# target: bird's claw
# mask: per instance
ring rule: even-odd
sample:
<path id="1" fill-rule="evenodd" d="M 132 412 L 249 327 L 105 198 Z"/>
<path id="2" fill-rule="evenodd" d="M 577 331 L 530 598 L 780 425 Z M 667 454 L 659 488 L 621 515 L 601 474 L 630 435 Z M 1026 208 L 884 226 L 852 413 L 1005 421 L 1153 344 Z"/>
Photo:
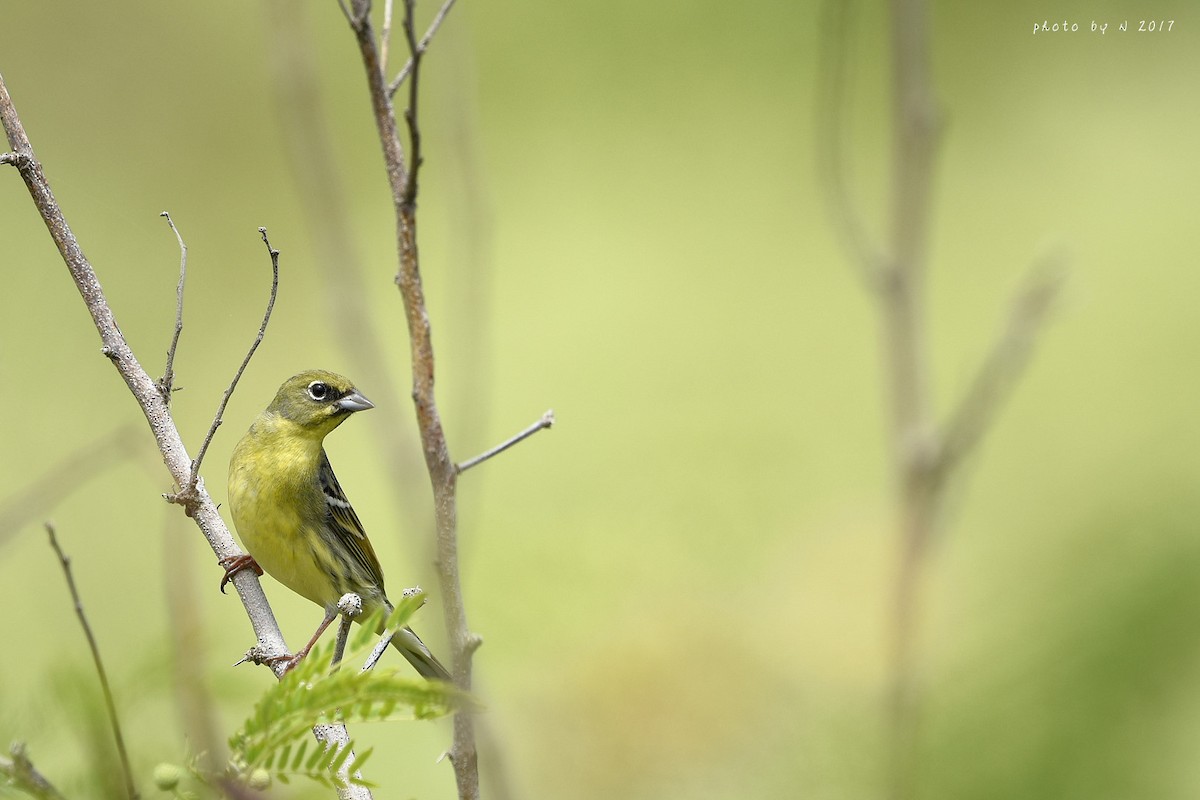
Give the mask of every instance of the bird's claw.
<path id="1" fill-rule="evenodd" d="M 264 658 L 261 663 L 273 667 L 281 663 L 284 665 L 282 670 L 279 674 L 280 679 L 298 665 L 308 653 L 302 652 L 295 654 L 287 654 Z"/>
<path id="2" fill-rule="evenodd" d="M 219 586 L 221 593 L 225 593 L 225 585 L 240 571 L 248 567 L 252 568 L 257 575 L 261 577 L 264 573 L 262 568 L 258 564 L 253 557 L 248 554 L 243 554 L 226 558 L 219 561 L 219 565 L 223 567 L 225 571 Z"/>

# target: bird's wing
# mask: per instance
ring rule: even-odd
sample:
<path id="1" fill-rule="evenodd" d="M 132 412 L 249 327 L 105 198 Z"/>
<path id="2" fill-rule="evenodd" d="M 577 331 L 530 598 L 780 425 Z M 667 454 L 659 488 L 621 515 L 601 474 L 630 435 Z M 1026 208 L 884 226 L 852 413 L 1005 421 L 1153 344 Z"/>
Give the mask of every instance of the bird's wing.
<path id="1" fill-rule="evenodd" d="M 323 450 L 319 471 L 319 479 L 326 503 L 326 522 L 336 541 L 344 547 L 345 551 L 370 577 L 376 587 L 383 593 L 383 575 L 377 557 L 360 521 L 340 485 Z"/>

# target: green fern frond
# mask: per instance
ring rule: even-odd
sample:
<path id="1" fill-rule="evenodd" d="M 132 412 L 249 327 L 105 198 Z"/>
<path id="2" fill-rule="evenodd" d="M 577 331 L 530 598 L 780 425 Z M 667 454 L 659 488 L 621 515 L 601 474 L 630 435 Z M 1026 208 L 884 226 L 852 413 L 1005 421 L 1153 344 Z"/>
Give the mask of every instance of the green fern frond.
<path id="1" fill-rule="evenodd" d="M 447 684 L 409 676 L 407 666 L 379 668 L 367 672 L 329 667 L 334 646 L 331 642 L 314 649 L 300 664 L 264 693 L 239 731 L 230 738 L 231 764 L 236 773 L 244 776 L 256 769 L 265 769 L 283 783 L 296 774 L 331 786 L 331 775 L 349 759 L 353 745 L 335 750 L 312 745 L 311 730 L 317 724 L 376 722 L 403 719 L 430 719 L 475 706 L 470 696 Z M 349 640 L 341 663 L 355 663 L 377 643 L 380 626 L 392 631 L 404 625 L 425 600 L 419 595 L 404 597 L 385 621 L 380 614 L 367 619 Z M 355 769 L 359 768 L 371 751 L 355 756 Z"/>

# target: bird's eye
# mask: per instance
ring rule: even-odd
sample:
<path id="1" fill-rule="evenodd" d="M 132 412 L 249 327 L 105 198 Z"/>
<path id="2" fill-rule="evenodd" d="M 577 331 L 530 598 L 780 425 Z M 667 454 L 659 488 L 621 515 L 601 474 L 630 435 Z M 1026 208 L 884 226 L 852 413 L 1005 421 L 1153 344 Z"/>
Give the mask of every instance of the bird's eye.
<path id="1" fill-rule="evenodd" d="M 326 383 L 319 381 L 314 381 L 308 385 L 308 393 L 311 398 L 316 401 L 323 401 L 330 395 L 330 388 Z"/>

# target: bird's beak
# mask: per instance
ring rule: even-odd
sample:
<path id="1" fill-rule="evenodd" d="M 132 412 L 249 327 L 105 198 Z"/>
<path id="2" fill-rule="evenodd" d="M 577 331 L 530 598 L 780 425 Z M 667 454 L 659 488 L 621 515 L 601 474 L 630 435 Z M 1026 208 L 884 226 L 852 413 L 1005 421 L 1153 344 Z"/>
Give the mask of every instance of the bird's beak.
<path id="1" fill-rule="evenodd" d="M 375 405 L 355 389 L 345 396 L 338 400 L 335 404 L 339 409 L 349 412 L 355 412 L 373 408 Z"/>

